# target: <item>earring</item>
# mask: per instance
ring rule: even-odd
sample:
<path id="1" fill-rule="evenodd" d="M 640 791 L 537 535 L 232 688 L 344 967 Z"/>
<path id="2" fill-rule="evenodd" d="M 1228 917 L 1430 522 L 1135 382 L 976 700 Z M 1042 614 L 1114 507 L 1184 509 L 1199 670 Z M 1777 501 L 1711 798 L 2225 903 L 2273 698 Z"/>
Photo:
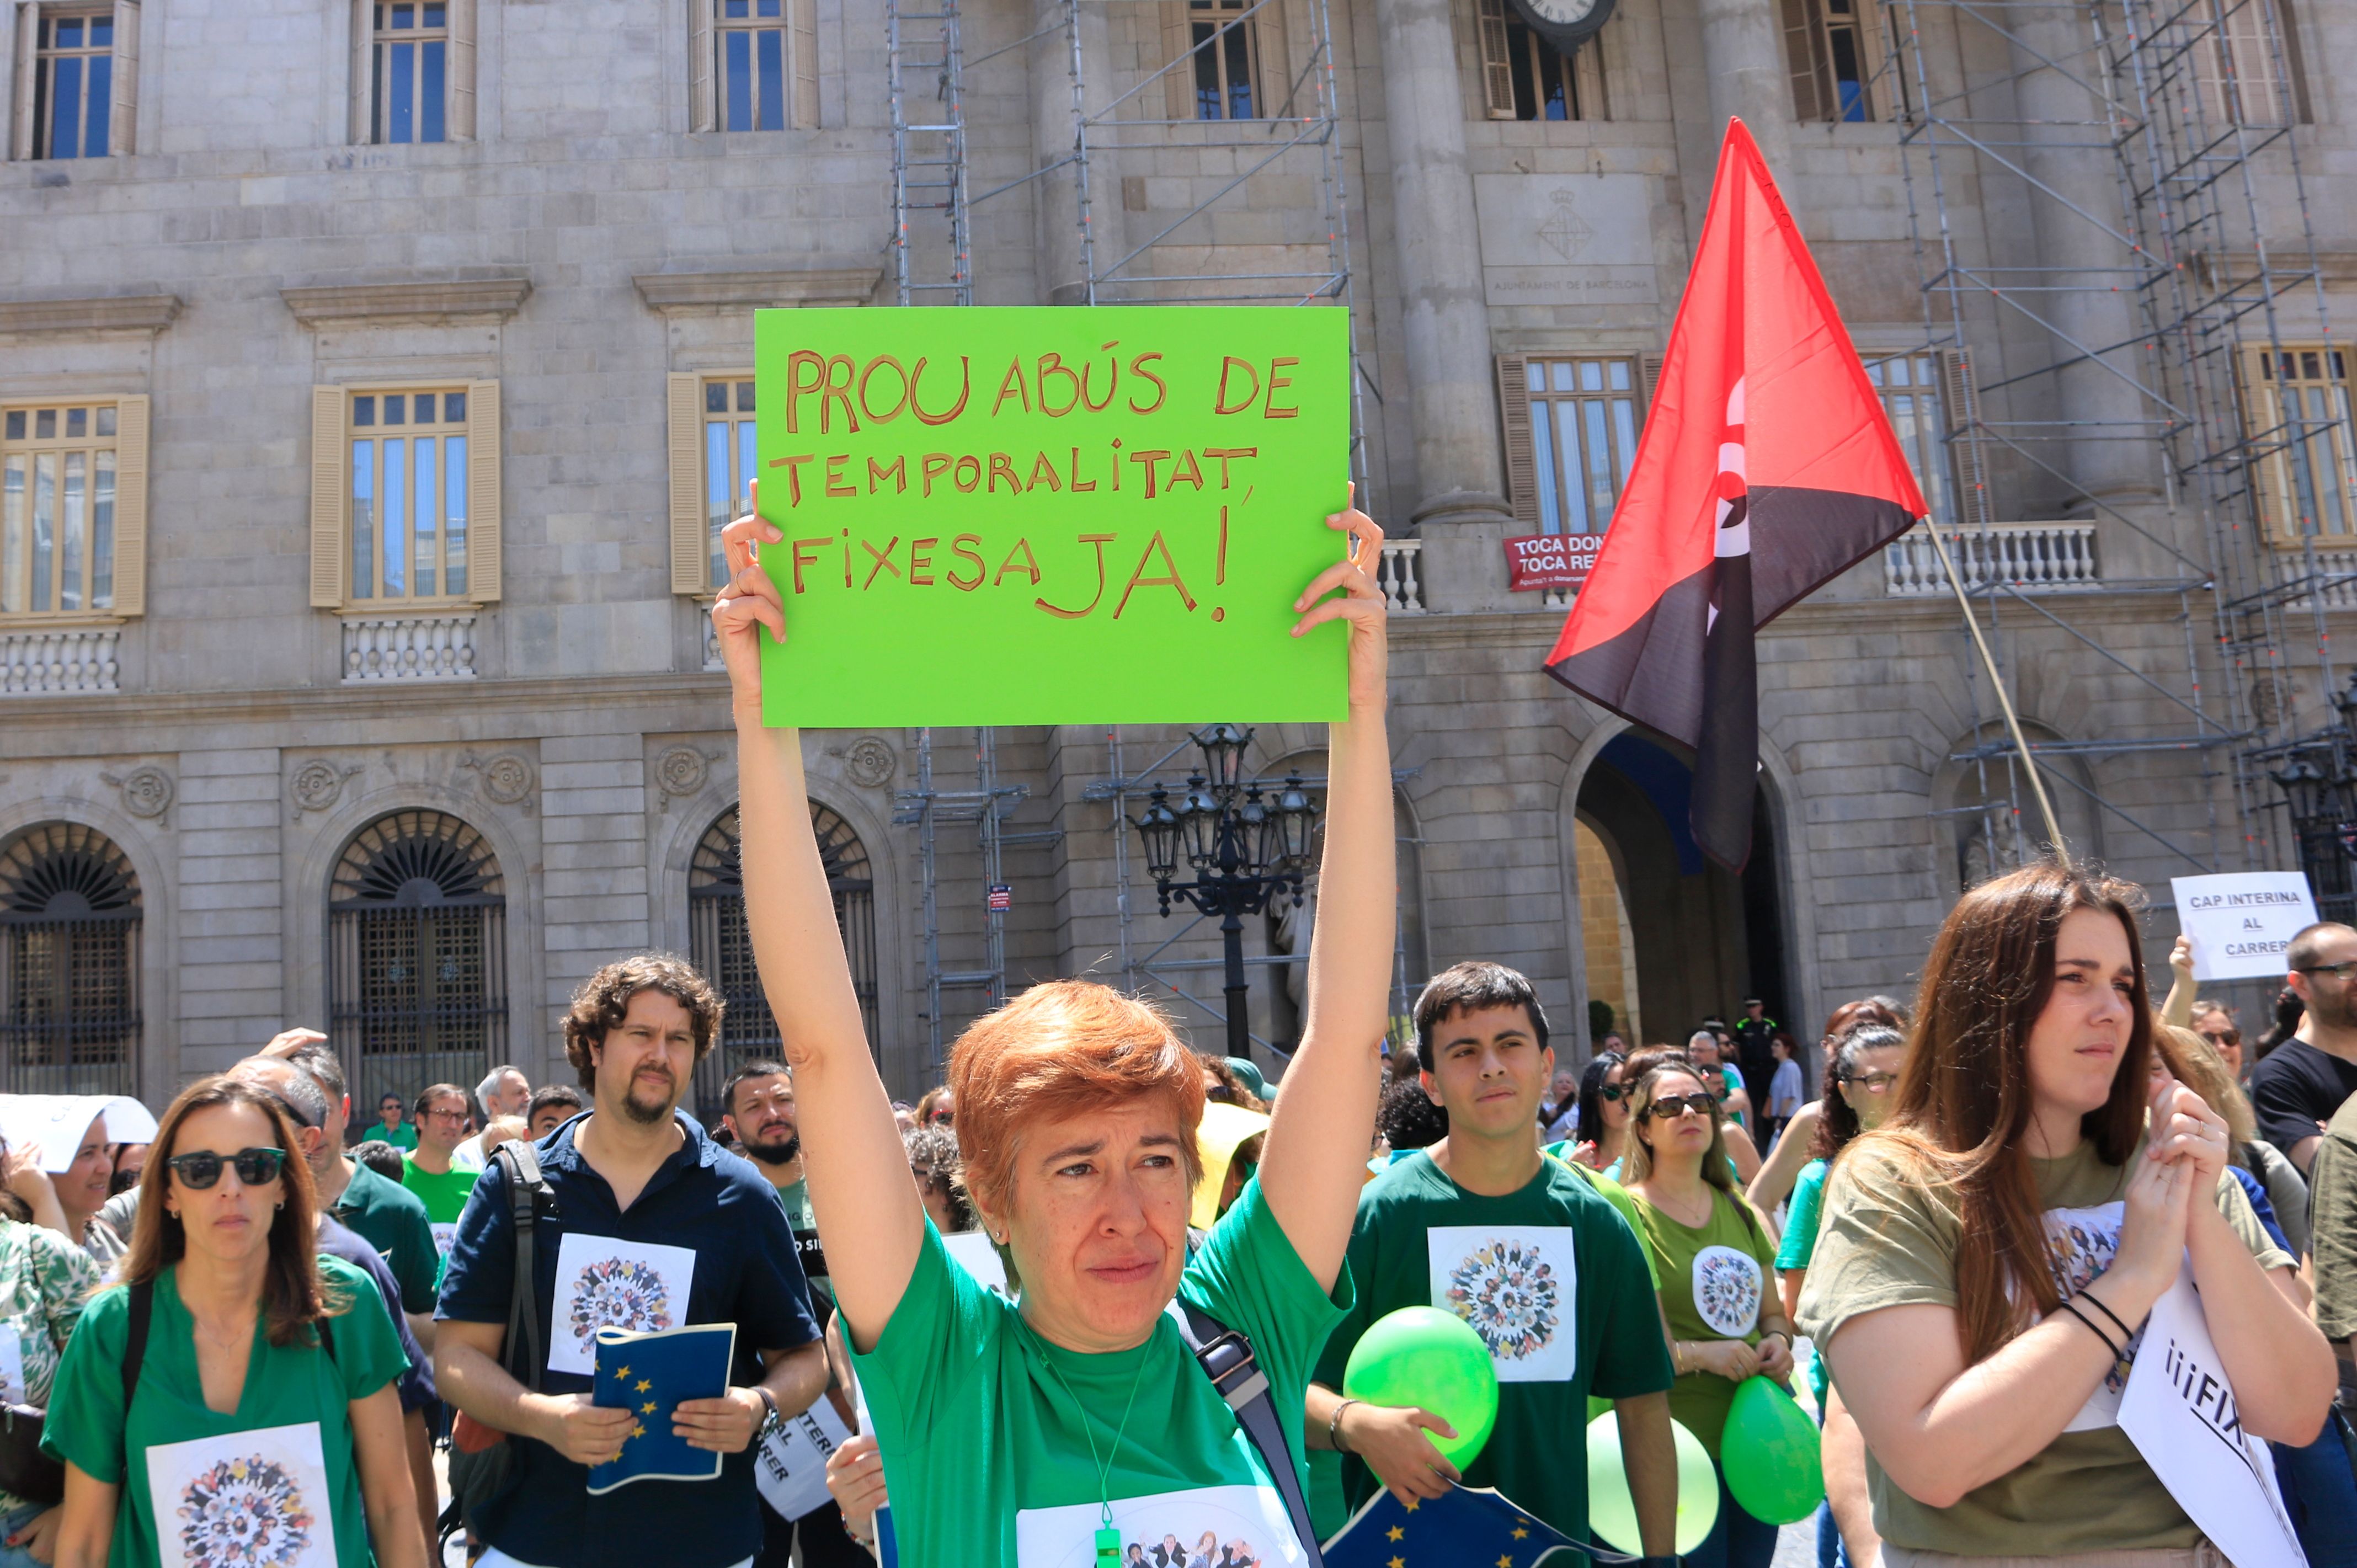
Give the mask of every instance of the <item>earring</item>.
<path id="1" fill-rule="evenodd" d="M 274 1205 L 274 1211 L 284 1211 L 285 1203 L 283 1199 Z"/>

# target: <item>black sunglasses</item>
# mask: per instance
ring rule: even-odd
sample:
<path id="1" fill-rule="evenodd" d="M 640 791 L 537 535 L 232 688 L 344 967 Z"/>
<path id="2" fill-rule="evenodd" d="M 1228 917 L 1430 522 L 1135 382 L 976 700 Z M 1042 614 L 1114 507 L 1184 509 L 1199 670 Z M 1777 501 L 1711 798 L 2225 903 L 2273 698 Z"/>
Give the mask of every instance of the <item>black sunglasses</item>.
<path id="1" fill-rule="evenodd" d="M 1656 1120 L 1676 1119 L 1688 1112 L 1707 1118 L 1711 1116 L 1719 1102 L 1716 1097 L 1706 1091 L 1684 1095 L 1663 1096 L 1653 1101 L 1648 1107 L 1648 1115 Z"/>
<path id="2" fill-rule="evenodd" d="M 172 1156 L 166 1161 L 186 1187 L 195 1190 L 207 1190 L 217 1185 L 225 1165 L 233 1168 L 241 1184 L 251 1188 L 264 1186 L 278 1178 L 285 1158 L 285 1151 L 273 1147 L 248 1147 L 228 1157 L 208 1150 Z"/>
<path id="3" fill-rule="evenodd" d="M 1600 1086 L 1598 1092 L 1604 1101 L 1617 1102 L 1629 1095 L 1631 1091 L 1627 1084 L 1615 1085 L 1608 1084 Z"/>

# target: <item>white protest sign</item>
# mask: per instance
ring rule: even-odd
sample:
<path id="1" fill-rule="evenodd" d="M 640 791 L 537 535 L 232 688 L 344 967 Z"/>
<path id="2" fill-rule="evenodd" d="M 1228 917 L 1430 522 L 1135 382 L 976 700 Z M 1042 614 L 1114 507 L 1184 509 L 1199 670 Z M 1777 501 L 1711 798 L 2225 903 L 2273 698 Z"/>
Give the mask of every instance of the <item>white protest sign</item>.
<path id="1" fill-rule="evenodd" d="M 11 1148 L 38 1144 L 42 1153 L 41 1168 L 51 1176 L 67 1171 L 91 1127 L 103 1119 L 103 1141 L 134 1144 L 153 1142 L 159 1129 L 156 1118 L 139 1101 L 124 1096 L 33 1095 L 0 1095 L 0 1136 Z"/>
<path id="2" fill-rule="evenodd" d="M 2286 950 L 2293 935 L 2318 918 L 2309 881 L 2303 873 L 2258 872 L 2171 878 L 2171 886 L 2181 930 L 2192 940 L 2195 979 L 2202 981 L 2272 977 L 2280 980 L 2287 971 Z"/>
<path id="3" fill-rule="evenodd" d="M 851 1435 L 828 1397 L 822 1395 L 808 1410 L 767 1427 L 758 1446 L 755 1466 L 757 1486 L 764 1500 L 781 1519 L 795 1520 L 830 1500 L 824 1476 L 825 1460 Z"/>
<path id="4" fill-rule="evenodd" d="M 2190 1274 L 2181 1270 L 2177 1283 L 2155 1304 L 2120 1404 L 2118 1422 L 2179 1507 L 2236 1568 L 2306 1568 L 2306 1557 L 2280 1499 L 2272 1457 L 2264 1443 L 2243 1430 L 2233 1393 L 2214 1347 Z"/>

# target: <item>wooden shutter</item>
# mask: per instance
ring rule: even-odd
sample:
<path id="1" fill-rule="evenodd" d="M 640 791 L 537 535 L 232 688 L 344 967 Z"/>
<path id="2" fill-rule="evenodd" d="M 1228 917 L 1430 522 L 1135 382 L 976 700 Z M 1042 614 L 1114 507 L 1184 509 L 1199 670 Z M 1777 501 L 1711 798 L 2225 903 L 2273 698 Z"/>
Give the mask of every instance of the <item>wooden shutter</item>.
<path id="1" fill-rule="evenodd" d="M 352 0 L 350 41 L 350 112 L 348 126 L 349 140 L 351 145 L 368 145 L 372 138 L 373 76 L 372 34 L 373 17 L 372 0 Z"/>
<path id="2" fill-rule="evenodd" d="M 314 386 L 312 406 L 311 499 L 311 607 L 336 609 L 343 606 L 350 575 L 347 565 L 349 488 L 346 392 L 339 386 Z"/>
<path id="3" fill-rule="evenodd" d="M 699 133 L 716 131 L 717 124 L 715 76 L 716 58 L 713 21 L 713 0 L 687 0 L 689 25 L 689 130 Z"/>
<path id="4" fill-rule="evenodd" d="M 446 134 L 451 141 L 475 141 L 478 134 L 478 0 L 448 0 L 449 60 Z"/>
<path id="5" fill-rule="evenodd" d="M 1256 108 L 1261 118 L 1294 118 L 1303 113 L 1296 103 L 1290 71 L 1283 0 L 1266 0 L 1248 25 L 1254 28 L 1252 43 L 1261 79 L 1257 86 Z"/>
<path id="6" fill-rule="evenodd" d="M 1162 0 L 1161 9 L 1165 59 L 1171 63 L 1163 77 L 1166 99 L 1166 118 L 1175 121 L 1192 120 L 1197 114 L 1194 80 L 1197 62 L 1189 56 L 1192 43 L 1189 0 Z"/>
<path id="7" fill-rule="evenodd" d="M 1655 391 L 1660 380 L 1665 357 L 1661 351 L 1652 351 L 1639 355 L 1640 388 L 1641 401 L 1640 412 L 1641 429 L 1643 419 L 1649 417 Z"/>
<path id="8" fill-rule="evenodd" d="M 1972 380 L 1969 349 L 1941 349 L 1942 401 L 1952 479 L 1957 499 L 1955 518 L 1936 520 L 1952 528 L 1977 528 L 1994 518 L 1975 424 L 1981 413 Z"/>
<path id="9" fill-rule="evenodd" d="M 141 7 L 137 0 L 114 0 L 112 88 L 109 119 L 109 150 L 112 156 L 129 156 L 135 151 Z"/>
<path id="10" fill-rule="evenodd" d="M 35 149 L 34 105 L 36 93 L 38 6 L 35 0 L 27 0 L 17 6 L 15 16 L 16 42 L 10 143 L 10 156 L 20 161 L 33 158 Z"/>
<path id="11" fill-rule="evenodd" d="M 489 381 L 468 383 L 468 434 L 469 530 L 468 542 L 468 599 L 480 603 L 493 603 L 501 597 L 500 436 L 500 382 Z"/>
<path id="12" fill-rule="evenodd" d="M 1828 121 L 1835 118 L 1822 53 L 1823 38 L 1819 21 L 1818 0 L 1781 0 L 1780 12 L 1796 118 L 1804 123 Z"/>
<path id="13" fill-rule="evenodd" d="M 673 593 L 701 596 L 710 591 L 701 478 L 702 422 L 702 377 L 693 373 L 672 373 L 667 376 L 668 435 L 672 586 Z"/>
<path id="14" fill-rule="evenodd" d="M 2238 355 L 2242 415 L 2245 433 L 2255 437 L 2272 431 L 2254 450 L 2252 467 L 2254 499 L 2263 540 L 2278 546 L 2298 541 L 2296 486 L 2290 480 L 2289 433 L 2285 427 L 2281 391 L 2269 371 L 2267 348 L 2244 346 Z"/>
<path id="15" fill-rule="evenodd" d="M 1527 381 L 1528 358 L 1524 355 L 1509 353 L 1497 355 L 1494 361 L 1501 417 L 1506 481 L 1513 517 L 1528 531 L 1535 532 L 1543 526 L 1539 514 L 1534 446 Z"/>
<path id="16" fill-rule="evenodd" d="M 118 400 L 115 489 L 113 610 L 117 616 L 135 617 L 144 614 L 147 549 L 150 400 L 147 395 L 128 395 Z"/>
<path id="17" fill-rule="evenodd" d="M 1482 81 L 1488 119 L 1515 119 L 1514 87 L 1504 0 L 1478 0 L 1477 22 L 1482 65 Z"/>
<path id="18" fill-rule="evenodd" d="M 790 103 L 791 124 L 793 129 L 818 129 L 820 123 L 819 69 L 815 0 L 786 0 L 790 26 L 789 52 L 792 81 Z"/>

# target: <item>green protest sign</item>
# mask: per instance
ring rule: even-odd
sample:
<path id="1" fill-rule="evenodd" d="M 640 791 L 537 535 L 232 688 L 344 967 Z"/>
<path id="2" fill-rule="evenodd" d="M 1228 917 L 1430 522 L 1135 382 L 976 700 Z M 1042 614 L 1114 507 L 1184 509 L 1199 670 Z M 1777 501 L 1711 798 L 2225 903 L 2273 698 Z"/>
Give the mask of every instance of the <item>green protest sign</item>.
<path id="1" fill-rule="evenodd" d="M 1323 521 L 1347 504 L 1348 317 L 1337 308 L 964 308 L 761 310 L 755 317 L 759 511 L 786 535 L 759 553 L 784 602 L 789 640 L 762 648 L 764 716 L 769 725 L 811 726 L 1313 721 L 1344 716 L 1346 629 L 1337 624 L 1292 639 L 1295 598 L 1347 542 Z"/>

